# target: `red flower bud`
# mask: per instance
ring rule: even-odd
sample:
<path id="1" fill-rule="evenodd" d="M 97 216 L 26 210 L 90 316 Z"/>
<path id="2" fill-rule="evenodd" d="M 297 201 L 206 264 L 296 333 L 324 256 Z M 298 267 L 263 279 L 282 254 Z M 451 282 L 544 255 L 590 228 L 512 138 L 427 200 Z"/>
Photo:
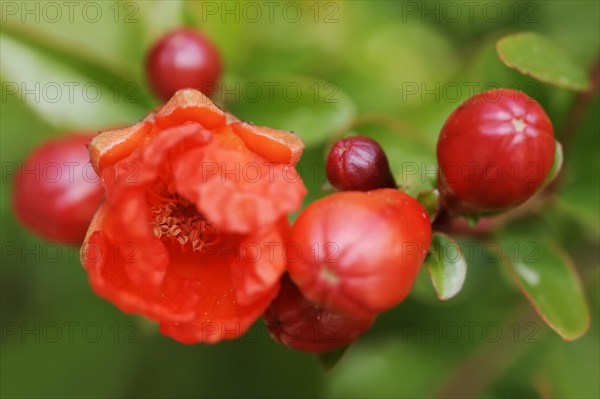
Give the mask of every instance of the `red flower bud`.
<path id="1" fill-rule="evenodd" d="M 14 181 L 13 204 L 16 215 L 24 225 L 47 240 L 74 244 L 83 242 L 86 231 L 101 201 L 103 190 L 99 179 L 91 166 L 86 145 L 91 141 L 91 135 L 73 134 L 59 139 L 48 141 L 36 149 L 25 161 L 19 170 Z"/>
<path id="2" fill-rule="evenodd" d="M 168 101 L 178 90 L 190 88 L 197 89 L 207 95 L 213 94 L 216 90 L 218 81 L 222 71 L 220 56 L 216 48 L 208 38 L 196 30 L 190 29 L 179 29 L 169 33 L 154 44 L 149 53 L 146 62 L 147 77 L 152 89 L 158 97 L 164 101 Z"/>
<path id="3" fill-rule="evenodd" d="M 303 294 L 325 309 L 358 317 L 366 317 L 393 307 L 405 298 L 412 286 L 430 245 L 431 229 L 429 218 L 424 208 L 415 199 L 400 191 L 389 188 L 366 192 L 346 192 L 336 193 L 313 202 L 298 217 L 292 231 L 292 241 L 300 252 L 298 258 L 288 255 L 288 272 Z"/>
<path id="4" fill-rule="evenodd" d="M 271 335 L 277 342 L 300 351 L 309 352 L 328 352 L 349 344 L 369 329 L 374 321 L 373 317 L 359 319 L 326 310 L 316 305 L 303 296 L 287 275 L 282 278 L 280 293 L 271 304 L 264 316 L 268 328 Z"/>
<path id="5" fill-rule="evenodd" d="M 508 209 L 526 201 L 539 189 L 552 167 L 555 153 L 555 141 L 551 121 L 538 103 L 521 92 L 507 89 L 500 89 L 479 94 L 466 101 L 450 115 L 442 129 L 437 146 L 437 157 L 439 165 L 438 182 L 442 202 L 445 208 L 458 213 L 469 214 Z"/>
<path id="6" fill-rule="evenodd" d="M 340 191 L 348 191 L 352 190 L 363 191 L 367 191 L 382 188 L 395 188 L 396 184 L 390 170 L 388 160 L 381 146 L 375 141 L 366 137 L 349 137 L 335 143 L 328 155 L 326 168 L 327 176 L 331 184 Z"/>

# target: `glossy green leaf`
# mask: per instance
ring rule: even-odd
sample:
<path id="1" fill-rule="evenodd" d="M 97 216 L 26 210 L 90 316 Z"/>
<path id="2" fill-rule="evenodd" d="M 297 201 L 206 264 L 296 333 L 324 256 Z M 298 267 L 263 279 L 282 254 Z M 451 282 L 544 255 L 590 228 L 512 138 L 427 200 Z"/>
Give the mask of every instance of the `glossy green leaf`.
<path id="1" fill-rule="evenodd" d="M 600 36 L 598 32 L 600 25 L 599 14 L 600 16 L 600 2 L 594 1 L 583 1 L 573 4 L 560 1 L 544 1 L 530 4 L 522 3 L 522 12 L 527 7 L 530 14 L 545 26 L 539 31 L 552 36 L 553 39 L 560 43 L 561 48 L 568 49 L 570 55 L 579 61 L 590 64 L 597 59 L 600 46 Z M 537 32 L 540 26 L 535 26 Z M 571 6 L 566 8 L 566 3 Z"/>
<path id="2" fill-rule="evenodd" d="M 570 341 L 580 337 L 588 330 L 590 323 L 590 318 L 588 305 L 584 295 L 579 275 L 570 258 L 554 244 L 544 241 L 524 244 L 533 244 L 533 250 L 521 251 L 515 251 L 515 246 L 505 252 L 511 256 L 506 256 L 504 260 L 518 286 L 544 321 L 566 341 Z"/>
<path id="3" fill-rule="evenodd" d="M 573 61 L 565 51 L 550 40 L 539 34 L 531 32 L 510 35 L 503 38 L 497 43 L 497 51 L 502 61 L 509 67 L 544 82 L 560 87 L 578 91 L 585 91 L 589 85 L 589 80 L 585 69 Z"/>
<path id="4" fill-rule="evenodd" d="M 467 222 L 470 228 L 474 229 L 477 225 L 478 224 L 481 217 L 481 215 L 477 214 L 470 214 L 468 215 L 463 215 L 463 216 Z M 489 212 L 489 215 L 487 213 L 482 214 L 486 216 L 493 216 L 498 213 L 496 212 Z"/>
<path id="5" fill-rule="evenodd" d="M 419 203 L 425 208 L 428 214 L 431 221 L 433 222 L 437 216 L 439 212 L 440 208 L 439 197 L 439 192 L 436 188 L 432 190 L 429 190 L 418 193 L 416 198 Z"/>
<path id="6" fill-rule="evenodd" d="M 140 24 L 143 30 L 142 35 L 142 48 L 146 49 L 156 40 L 169 31 L 182 26 L 185 18 L 184 3 L 182 0 L 155 1 L 138 1 L 136 3 L 139 10 L 139 16 Z"/>
<path id="7" fill-rule="evenodd" d="M 326 371 L 333 369 L 340 361 L 346 353 L 349 347 L 349 345 L 343 347 L 330 352 L 321 353 L 316 356 L 322 368 Z"/>
<path id="8" fill-rule="evenodd" d="M 232 112 L 239 118 L 243 120 L 284 130 L 293 131 L 309 146 L 324 142 L 329 136 L 348 123 L 354 116 L 356 111 L 353 102 L 336 84 L 305 76 L 291 75 L 281 75 L 260 78 L 243 82 L 231 80 L 226 80 L 221 86 L 221 91 L 216 97 L 221 99 Z"/>
<path id="9" fill-rule="evenodd" d="M 440 301 L 437 293 L 432 283 L 430 274 L 426 266 L 420 268 L 411 290 L 409 297 L 417 302 L 431 307 L 443 305 L 446 303 Z"/>
<path id="10" fill-rule="evenodd" d="M 466 279 L 467 263 L 458 243 L 448 236 L 441 233 L 434 233 L 432 237 L 432 241 L 429 254 L 426 259 L 425 264 L 428 270 L 434 287 L 440 300 L 447 300 L 455 296 L 461 289 Z"/>
<path id="11" fill-rule="evenodd" d="M 560 142 L 556 141 L 555 148 L 555 155 L 554 162 L 550 171 L 546 178 L 545 178 L 543 186 L 547 186 L 554 181 L 562 169 L 564 158 L 563 150 L 562 146 Z"/>
<path id="12" fill-rule="evenodd" d="M 26 44 L 7 35 L 1 35 L 0 40 L 3 57 L 1 66 L 3 93 L 5 97 L 17 97 L 36 112 L 38 116 L 53 126 L 68 129 L 97 129 L 134 122 L 145 114 L 145 109 L 138 105 L 137 85 L 122 85 L 116 82 L 114 87 L 108 87 L 85 76 L 77 70 Z"/>
<path id="13" fill-rule="evenodd" d="M 90 2 L 39 2 L 28 4 L 15 2 L 14 6 L 3 7 L 3 27 L 16 36 L 34 42 L 54 51 L 60 51 L 105 69 L 116 76 L 127 78 L 137 69 L 138 60 L 142 53 L 139 44 L 139 29 L 142 19 L 139 3 L 134 1 L 120 2 L 112 1 Z"/>

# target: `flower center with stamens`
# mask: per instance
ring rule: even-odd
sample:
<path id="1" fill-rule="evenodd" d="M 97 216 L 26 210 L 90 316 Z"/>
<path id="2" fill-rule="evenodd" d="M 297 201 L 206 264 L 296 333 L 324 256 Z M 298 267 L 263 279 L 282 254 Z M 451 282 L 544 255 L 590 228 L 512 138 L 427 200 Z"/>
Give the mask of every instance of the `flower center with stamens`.
<path id="1" fill-rule="evenodd" d="M 199 251 L 211 245 L 216 245 L 219 241 L 218 232 L 214 226 L 204 219 L 193 204 L 175 192 L 168 192 L 172 190 L 164 190 L 162 195 L 159 190 L 151 190 L 148 198 L 151 212 L 150 221 L 153 235 L 160 239 L 166 239 L 180 244 L 184 252 L 189 245 L 194 252 Z"/>

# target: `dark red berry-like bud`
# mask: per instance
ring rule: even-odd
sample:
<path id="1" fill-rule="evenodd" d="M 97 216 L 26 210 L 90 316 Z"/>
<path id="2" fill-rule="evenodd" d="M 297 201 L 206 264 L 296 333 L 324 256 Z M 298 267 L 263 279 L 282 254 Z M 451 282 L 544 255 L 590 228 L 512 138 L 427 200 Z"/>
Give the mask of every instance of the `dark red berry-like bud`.
<path id="1" fill-rule="evenodd" d="M 386 155 L 380 145 L 375 141 L 366 137 L 350 137 L 336 142 L 329 152 L 326 169 L 328 179 L 333 186 L 341 191 L 367 191 L 382 188 L 395 188 L 396 184 L 392 175 Z"/>
<path id="2" fill-rule="evenodd" d="M 102 185 L 90 164 L 87 146 L 93 136 L 80 134 L 73 134 L 59 139 L 46 142 L 35 150 L 25 161 L 15 176 L 13 196 L 13 206 L 18 219 L 27 227 L 47 240 L 74 244 L 82 242 L 89 224 L 100 203 L 103 193 Z"/>
<path id="3" fill-rule="evenodd" d="M 291 240 L 297 248 L 300 255 L 296 258 L 289 254 L 288 269 L 291 277 L 306 297 L 326 309 L 360 318 L 379 313 L 396 305 L 404 299 L 411 289 L 420 267 L 427 253 L 431 239 L 431 224 L 425 209 L 414 199 L 401 191 L 393 189 L 380 189 L 368 192 L 339 192 L 313 202 L 300 214 L 293 226 Z"/>
<path id="4" fill-rule="evenodd" d="M 266 312 L 264 317 L 271 336 L 279 343 L 300 351 L 321 353 L 331 351 L 349 344 L 355 340 L 370 328 L 375 318 L 371 317 L 359 319 L 326 310 L 316 305 L 304 297 L 287 275 L 282 278 L 280 292 Z"/>
<path id="5" fill-rule="evenodd" d="M 479 94 L 466 101 L 451 114 L 442 129 L 437 146 L 437 157 L 439 165 L 438 178 L 438 185 L 443 205 L 446 209 L 463 214 L 474 214 L 483 212 L 505 210 L 523 203 L 537 191 L 552 168 L 555 152 L 555 144 L 553 128 L 550 120 L 540 105 L 534 100 L 521 92 L 507 89 L 498 89 Z"/>
<path id="6" fill-rule="evenodd" d="M 153 45 L 147 57 L 146 64 L 146 71 L 149 84 L 156 95 L 164 101 L 168 101 L 178 90 L 189 88 L 196 89 L 209 96 L 216 91 L 218 81 L 222 71 L 221 59 L 216 48 L 210 40 L 198 31 L 186 28 L 170 32 Z"/>

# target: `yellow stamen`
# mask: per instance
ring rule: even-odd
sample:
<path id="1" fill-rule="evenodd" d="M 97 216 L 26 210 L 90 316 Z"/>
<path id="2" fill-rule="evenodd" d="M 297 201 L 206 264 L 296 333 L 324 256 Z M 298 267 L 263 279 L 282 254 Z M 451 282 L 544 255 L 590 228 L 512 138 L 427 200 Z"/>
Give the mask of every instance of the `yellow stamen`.
<path id="1" fill-rule="evenodd" d="M 150 220 L 153 235 L 160 239 L 169 239 L 180 244 L 185 252 L 186 245 L 189 244 L 194 252 L 199 251 L 208 246 L 217 244 L 220 240 L 216 235 L 217 231 L 215 227 L 205 220 L 190 202 L 176 193 L 171 194 L 163 191 L 162 194 L 151 189 L 147 198 L 150 205 Z M 155 187 L 160 190 L 161 187 Z"/>

